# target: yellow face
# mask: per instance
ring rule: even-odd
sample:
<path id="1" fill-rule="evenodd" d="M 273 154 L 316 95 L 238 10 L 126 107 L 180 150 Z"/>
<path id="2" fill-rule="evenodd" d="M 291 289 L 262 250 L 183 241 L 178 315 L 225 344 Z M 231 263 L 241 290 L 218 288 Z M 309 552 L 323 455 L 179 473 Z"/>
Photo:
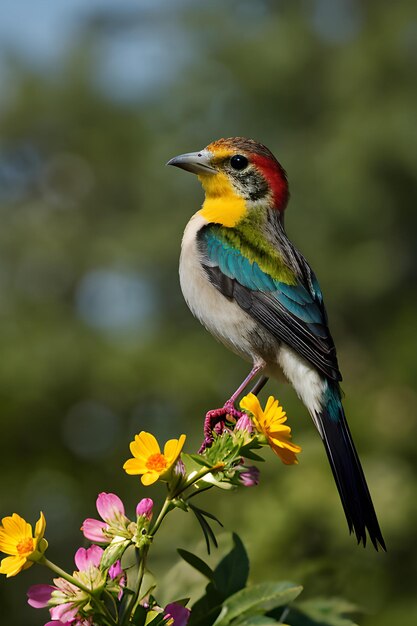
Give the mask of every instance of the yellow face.
<path id="1" fill-rule="evenodd" d="M 205 192 L 205 200 L 199 213 L 209 222 L 213 222 L 232 228 L 251 211 L 258 208 L 274 207 L 280 210 L 285 208 L 288 195 L 288 189 L 285 173 L 270 151 L 264 146 L 252 140 L 238 137 L 215 141 L 199 152 L 183 154 L 170 160 L 167 164 L 176 166 L 197 175 Z"/>
<path id="2" fill-rule="evenodd" d="M 224 171 L 222 171 L 221 164 L 229 160 L 233 153 L 229 150 L 223 150 L 214 152 L 211 163 L 217 170 L 216 175 L 202 173 L 198 177 L 202 185 L 205 192 L 205 200 L 202 208 L 199 212 L 207 221 L 221 224 L 228 227 L 232 227 L 244 217 L 247 211 L 245 199 L 240 195 L 232 183 L 230 176 Z"/>
<path id="3" fill-rule="evenodd" d="M 206 197 L 202 208 L 199 212 L 207 221 L 217 223 L 229 227 L 235 226 L 246 214 L 248 210 L 245 197 L 236 185 L 233 177 L 230 165 L 231 160 L 236 154 L 236 149 L 220 145 L 216 142 L 210 145 L 205 149 L 211 154 L 210 163 L 217 171 L 216 175 L 205 173 L 199 174 L 198 177 L 203 187 Z"/>

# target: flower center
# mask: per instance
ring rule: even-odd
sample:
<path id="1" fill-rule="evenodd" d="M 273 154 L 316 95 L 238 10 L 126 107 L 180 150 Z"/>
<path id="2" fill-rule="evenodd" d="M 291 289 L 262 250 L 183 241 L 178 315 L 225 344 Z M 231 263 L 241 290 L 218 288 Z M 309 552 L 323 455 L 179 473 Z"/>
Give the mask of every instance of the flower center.
<path id="1" fill-rule="evenodd" d="M 166 469 L 167 465 L 167 462 L 163 454 L 157 453 L 150 456 L 149 457 L 146 463 L 146 469 L 157 471 L 159 473 Z"/>
<path id="2" fill-rule="evenodd" d="M 22 539 L 17 545 L 16 548 L 19 555 L 22 555 L 27 554 L 33 552 L 34 548 L 33 538 L 30 537 Z"/>

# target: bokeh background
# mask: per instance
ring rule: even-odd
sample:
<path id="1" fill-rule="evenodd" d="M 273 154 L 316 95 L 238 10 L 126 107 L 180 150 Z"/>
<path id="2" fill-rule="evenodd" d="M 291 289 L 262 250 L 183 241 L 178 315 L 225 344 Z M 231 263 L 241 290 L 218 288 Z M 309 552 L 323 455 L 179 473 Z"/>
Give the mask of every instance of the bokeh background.
<path id="1" fill-rule="evenodd" d="M 114 491 L 124 498 L 131 513 L 138 499 L 149 493 L 121 470 L 132 434 L 149 429 L 163 440 L 187 432 L 189 452 L 200 443 L 204 411 L 222 404 L 245 374 L 248 367 L 215 342 L 192 317 L 182 299 L 176 272 L 183 227 L 203 199 L 196 178 L 163 165 L 173 155 L 199 149 L 218 137 L 240 135 L 257 138 L 272 149 L 288 171 L 292 197 L 287 213 L 287 232 L 310 261 L 321 281 L 343 372 L 347 414 L 364 465 L 389 550 L 385 555 L 357 547 L 347 528 L 322 445 L 302 405 L 291 390 L 271 383 L 266 391 L 275 393 L 287 409 L 296 441 L 304 447 L 299 466 L 286 468 L 270 453 L 258 488 L 241 493 L 207 494 L 206 505 L 222 519 L 226 529 L 240 532 L 252 559 L 252 580 L 287 578 L 305 585 L 305 597 L 341 596 L 363 608 L 362 626 L 412 625 L 417 623 L 416 353 L 417 20 L 415 0 L 357 0 L 193 0 L 9 0 L 0 9 L 0 383 L 1 433 L 0 514 L 16 511 L 35 521 L 41 508 L 47 516 L 50 558 L 71 570 L 73 552 L 83 543 L 79 528 L 84 518 L 94 516 L 97 492 Z M 16 579 L 0 581 L 1 622 L 12 626 L 44 624 L 48 616 L 25 605 L 25 591 L 31 583 L 50 580 L 48 570 L 33 568 Z M 177 510 L 162 531 L 150 567 L 163 575 L 176 562 L 175 547 L 193 548 L 201 540 L 195 520 Z"/>

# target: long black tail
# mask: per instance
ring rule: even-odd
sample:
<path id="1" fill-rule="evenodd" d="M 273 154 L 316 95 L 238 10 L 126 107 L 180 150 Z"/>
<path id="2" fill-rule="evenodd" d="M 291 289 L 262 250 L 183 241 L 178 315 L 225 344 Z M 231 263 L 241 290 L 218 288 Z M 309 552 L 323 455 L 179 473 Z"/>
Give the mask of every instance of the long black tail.
<path id="1" fill-rule="evenodd" d="M 350 532 L 354 531 L 358 542 L 366 546 L 366 529 L 376 550 L 380 547 L 385 551 L 386 548 L 366 481 L 350 432 L 343 410 L 339 388 L 336 384 L 329 381 L 325 394 L 325 400 L 324 407 L 321 413 L 315 416 L 321 427 L 321 433 L 323 441 L 343 506 Z"/>

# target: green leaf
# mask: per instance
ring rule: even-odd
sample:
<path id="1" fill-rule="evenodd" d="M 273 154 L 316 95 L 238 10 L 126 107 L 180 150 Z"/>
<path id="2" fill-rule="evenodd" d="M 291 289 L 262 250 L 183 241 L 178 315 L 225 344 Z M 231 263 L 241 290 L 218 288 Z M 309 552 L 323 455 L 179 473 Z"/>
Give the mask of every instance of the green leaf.
<path id="1" fill-rule="evenodd" d="M 260 456 L 251 450 L 246 450 L 248 451 L 242 451 L 242 456 L 244 456 L 244 458 L 258 462 L 265 462 L 265 459 L 264 459 Z"/>
<path id="2" fill-rule="evenodd" d="M 249 561 L 248 556 L 243 544 L 238 535 L 234 533 L 233 538 L 234 545 L 232 549 L 220 562 L 214 571 L 215 582 L 216 586 L 222 594 L 225 599 L 246 586 L 249 573 Z"/>
<path id="3" fill-rule="evenodd" d="M 261 614 L 253 615 L 248 617 L 244 617 L 242 620 L 238 619 L 234 621 L 234 626 L 274 626 L 281 622 L 279 622 L 271 617 Z"/>
<path id="4" fill-rule="evenodd" d="M 191 459 L 196 463 L 204 467 L 209 467 L 209 468 L 213 467 L 213 464 L 211 463 L 206 459 L 200 455 L 196 454 L 190 454 L 184 455 L 183 453 L 182 457 L 184 460 L 184 456 L 187 457 L 187 456 Z"/>
<path id="5" fill-rule="evenodd" d="M 211 545 L 211 541 L 216 548 L 218 547 L 216 538 L 210 526 L 204 517 L 201 513 L 199 509 L 190 505 L 190 507 L 200 525 L 204 535 L 206 543 L 207 552 L 210 554 L 210 549 Z"/>
<path id="6" fill-rule="evenodd" d="M 200 508 L 195 507 L 195 505 L 193 505 L 194 509 L 198 509 L 199 512 L 205 517 L 207 517 L 212 520 L 215 521 L 223 528 L 223 525 L 218 518 L 209 512 L 206 511 Z"/>
<path id="7" fill-rule="evenodd" d="M 222 559 L 213 572 L 214 581 L 207 584 L 205 595 L 200 598 L 192 607 L 190 619 L 188 626 L 212 626 L 221 611 L 222 604 L 226 598 L 245 586 L 248 577 L 249 569 L 249 561 L 244 547 L 239 537 L 233 534 L 233 547 L 229 553 Z"/>
<path id="8" fill-rule="evenodd" d="M 192 567 L 198 571 L 204 576 L 210 580 L 210 581 L 214 581 L 214 574 L 211 568 L 199 557 L 186 550 L 180 548 L 176 550 L 182 558 Z"/>
<path id="9" fill-rule="evenodd" d="M 224 599 L 221 593 L 215 587 L 214 583 L 211 582 L 207 585 L 205 594 L 198 600 L 194 604 L 191 609 L 191 614 L 188 626 L 212 626 L 221 610 L 221 605 Z"/>
<path id="10" fill-rule="evenodd" d="M 161 625 L 166 624 L 166 617 L 163 612 L 159 613 L 159 611 L 153 618 L 152 615 L 156 612 L 151 609 L 147 614 L 147 620 L 145 621 L 145 625 L 148 626 L 157 626 Z"/>
<path id="11" fill-rule="evenodd" d="M 146 619 L 147 614 L 147 610 L 141 605 L 138 605 L 136 608 L 131 621 L 136 626 L 144 626 Z"/>
<path id="12" fill-rule="evenodd" d="M 294 609 L 292 608 L 289 615 L 286 619 L 291 626 L 356 626 L 356 622 L 352 621 L 346 614 L 354 613 L 359 611 L 358 607 L 344 600 L 335 598 L 326 599 L 325 597 L 299 603 Z"/>
<path id="13" fill-rule="evenodd" d="M 218 626 L 227 626 L 234 619 L 241 615 L 245 614 L 249 615 L 271 611 L 273 609 L 287 604 L 295 599 L 302 591 L 302 586 L 297 586 L 290 582 L 267 582 L 242 589 L 229 598 L 223 603 L 223 607 L 221 613 L 215 623 Z"/>
<path id="14" fill-rule="evenodd" d="M 202 529 L 206 541 L 207 551 L 210 555 L 210 550 L 211 542 L 217 549 L 218 545 L 214 532 L 206 519 L 206 517 L 215 521 L 221 526 L 222 526 L 221 522 L 213 515 L 199 508 L 193 504 L 189 503 L 189 507 L 192 511 L 196 517 Z"/>

